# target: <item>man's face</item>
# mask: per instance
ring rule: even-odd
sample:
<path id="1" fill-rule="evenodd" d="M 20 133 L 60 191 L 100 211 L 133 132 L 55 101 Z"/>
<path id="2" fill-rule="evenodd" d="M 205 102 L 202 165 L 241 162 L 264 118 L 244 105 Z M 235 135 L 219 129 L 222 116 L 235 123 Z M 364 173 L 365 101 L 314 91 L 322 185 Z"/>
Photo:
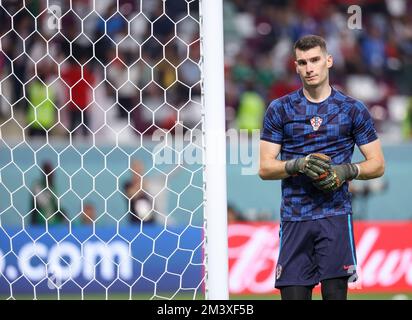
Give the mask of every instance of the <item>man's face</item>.
<path id="1" fill-rule="evenodd" d="M 305 87 L 314 87 L 318 86 L 322 84 L 328 80 L 328 69 L 333 65 L 333 61 L 332 56 L 323 51 L 319 46 L 317 46 L 306 51 L 302 51 L 296 48 L 296 59 L 295 64 L 297 73 L 299 74 Z"/>

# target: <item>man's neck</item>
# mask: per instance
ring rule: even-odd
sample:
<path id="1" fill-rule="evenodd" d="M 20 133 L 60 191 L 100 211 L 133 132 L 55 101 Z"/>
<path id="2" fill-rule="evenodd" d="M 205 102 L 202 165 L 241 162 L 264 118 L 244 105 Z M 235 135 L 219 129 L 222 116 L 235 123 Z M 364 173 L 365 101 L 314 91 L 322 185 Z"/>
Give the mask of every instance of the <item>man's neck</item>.
<path id="1" fill-rule="evenodd" d="M 328 82 L 325 82 L 325 84 L 315 87 L 303 87 L 303 92 L 305 96 L 308 100 L 312 102 L 317 103 L 321 102 L 325 100 L 331 95 L 332 89 Z"/>

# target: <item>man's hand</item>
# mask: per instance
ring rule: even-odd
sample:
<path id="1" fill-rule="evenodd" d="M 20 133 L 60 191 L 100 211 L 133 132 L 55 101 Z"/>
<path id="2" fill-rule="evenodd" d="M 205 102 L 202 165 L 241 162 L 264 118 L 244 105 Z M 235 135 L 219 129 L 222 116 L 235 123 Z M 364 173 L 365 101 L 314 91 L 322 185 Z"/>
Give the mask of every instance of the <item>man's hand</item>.
<path id="1" fill-rule="evenodd" d="M 351 164 L 347 163 L 349 164 L 332 165 L 330 170 L 325 178 L 319 178 L 313 182 L 314 186 L 323 191 L 328 192 L 334 191 L 341 187 L 344 182 L 346 181 L 355 179 L 359 173 L 359 168 L 355 164 Z"/>
<path id="2" fill-rule="evenodd" d="M 331 158 L 325 154 L 319 153 L 313 153 L 301 158 L 293 159 L 286 162 L 285 168 L 286 172 L 290 175 L 295 175 L 299 173 L 302 173 L 309 177 L 313 180 L 321 179 L 323 177 L 327 177 L 328 173 L 331 168 Z"/>

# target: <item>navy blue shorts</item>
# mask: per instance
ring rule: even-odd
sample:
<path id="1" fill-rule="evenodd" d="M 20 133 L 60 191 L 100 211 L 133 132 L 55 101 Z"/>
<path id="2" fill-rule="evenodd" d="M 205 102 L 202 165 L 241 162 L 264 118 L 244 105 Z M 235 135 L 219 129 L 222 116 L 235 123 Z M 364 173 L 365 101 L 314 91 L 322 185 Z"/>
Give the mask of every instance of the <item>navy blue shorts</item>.
<path id="1" fill-rule="evenodd" d="M 356 281 L 356 255 L 354 243 L 352 215 L 343 214 L 314 220 L 297 222 L 291 221 L 285 221 L 281 223 L 279 235 L 280 241 L 279 257 L 277 262 L 275 287 L 278 288 L 285 286 L 297 285 L 302 286 L 316 286 L 321 280 L 348 276 L 350 281 Z"/>

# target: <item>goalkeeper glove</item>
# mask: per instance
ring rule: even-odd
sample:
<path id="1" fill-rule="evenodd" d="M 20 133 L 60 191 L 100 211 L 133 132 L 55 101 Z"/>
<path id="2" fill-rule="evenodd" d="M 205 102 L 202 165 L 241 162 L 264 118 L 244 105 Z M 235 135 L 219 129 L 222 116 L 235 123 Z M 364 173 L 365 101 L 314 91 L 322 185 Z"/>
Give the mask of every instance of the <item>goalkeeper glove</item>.
<path id="1" fill-rule="evenodd" d="M 290 175 L 295 175 L 299 173 L 302 173 L 314 180 L 322 177 L 327 175 L 328 171 L 331 167 L 331 158 L 325 154 L 317 153 L 313 153 L 301 158 L 293 159 L 286 162 L 285 167 L 286 172 Z"/>
<path id="2" fill-rule="evenodd" d="M 353 180 L 357 177 L 359 173 L 359 169 L 357 165 L 348 163 L 349 164 L 332 165 L 326 177 L 322 179 L 322 178 L 318 179 L 313 182 L 314 186 L 321 190 L 328 192 L 334 191 L 341 187 L 345 181 Z"/>

